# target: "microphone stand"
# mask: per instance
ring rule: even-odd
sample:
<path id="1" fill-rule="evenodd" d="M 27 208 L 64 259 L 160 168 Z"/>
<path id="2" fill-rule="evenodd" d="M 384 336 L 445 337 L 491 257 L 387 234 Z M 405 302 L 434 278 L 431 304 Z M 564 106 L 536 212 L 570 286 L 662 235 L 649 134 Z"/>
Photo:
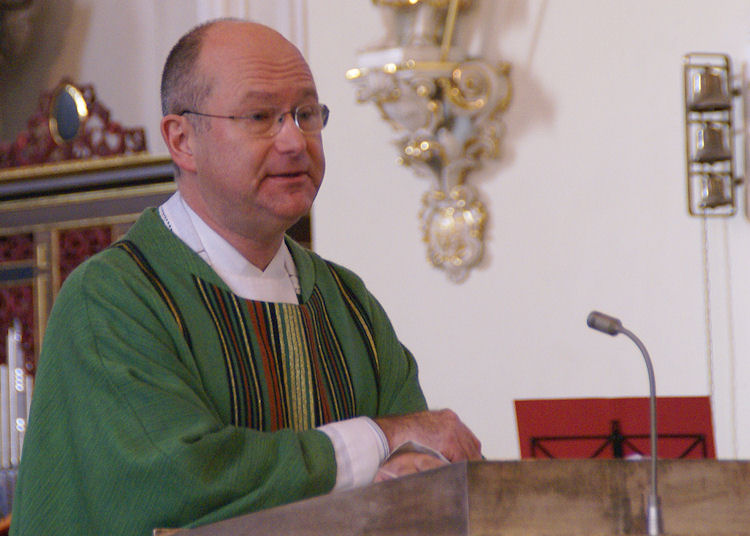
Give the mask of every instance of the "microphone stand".
<path id="1" fill-rule="evenodd" d="M 646 521 L 648 536 L 658 536 L 662 533 L 661 524 L 660 505 L 657 490 L 657 428 L 655 379 L 651 359 L 645 346 L 636 335 L 623 326 L 620 320 L 596 311 L 592 311 L 587 318 L 587 325 L 591 328 L 613 336 L 622 333 L 633 341 L 642 353 L 647 369 L 649 381 L 651 462 L 651 488 L 648 498 Z"/>

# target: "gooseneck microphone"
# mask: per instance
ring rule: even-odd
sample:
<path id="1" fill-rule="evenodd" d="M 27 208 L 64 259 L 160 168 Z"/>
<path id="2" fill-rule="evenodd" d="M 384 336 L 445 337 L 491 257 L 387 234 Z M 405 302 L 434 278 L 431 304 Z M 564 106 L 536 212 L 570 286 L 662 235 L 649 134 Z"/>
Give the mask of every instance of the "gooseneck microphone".
<path id="1" fill-rule="evenodd" d="M 648 372 L 650 393 L 650 430 L 651 452 L 651 490 L 649 495 L 646 522 L 649 536 L 658 536 L 661 532 L 661 521 L 659 500 L 657 492 L 657 427 L 656 404 L 656 392 L 653 368 L 649 354 L 642 342 L 631 332 L 623 326 L 620 320 L 597 311 L 592 311 L 587 318 L 587 325 L 591 328 L 613 336 L 622 333 L 632 340 L 640 350 L 644 358 Z"/>

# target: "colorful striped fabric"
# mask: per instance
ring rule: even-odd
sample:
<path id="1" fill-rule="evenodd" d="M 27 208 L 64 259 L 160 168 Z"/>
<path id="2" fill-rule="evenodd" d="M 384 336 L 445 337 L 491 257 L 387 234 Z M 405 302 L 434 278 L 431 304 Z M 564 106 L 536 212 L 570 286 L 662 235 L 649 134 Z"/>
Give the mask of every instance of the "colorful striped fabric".
<path id="1" fill-rule="evenodd" d="M 285 428 L 301 431 L 357 415 L 355 393 L 346 359 L 321 293 L 316 287 L 307 301 L 301 305 L 244 300 L 227 290 L 193 275 L 195 285 L 212 319 L 220 340 L 231 400 L 232 424 L 264 431 L 273 431 Z M 355 295 L 340 278 L 333 266 L 329 268 L 363 343 L 372 365 L 375 381 L 379 384 L 379 363 L 371 325 L 366 311 Z M 130 255 L 164 301 L 189 345 L 190 337 L 175 301 L 141 252 L 131 241 L 120 241 L 114 245 Z"/>
<path id="2" fill-rule="evenodd" d="M 224 289 L 195 277 L 195 282 L 206 306 L 210 312 L 221 341 L 228 381 L 231 386 L 234 424 L 267 431 L 289 428 L 299 431 L 356 416 L 356 403 L 348 365 L 320 293 L 315 288 L 310 299 L 301 305 L 244 300 Z"/>

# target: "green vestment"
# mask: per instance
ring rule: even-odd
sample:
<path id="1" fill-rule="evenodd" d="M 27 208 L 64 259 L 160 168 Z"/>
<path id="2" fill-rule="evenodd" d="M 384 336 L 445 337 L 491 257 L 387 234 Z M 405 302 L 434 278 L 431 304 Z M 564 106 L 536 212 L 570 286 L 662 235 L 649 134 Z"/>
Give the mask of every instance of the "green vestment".
<path id="1" fill-rule="evenodd" d="M 300 305 L 246 301 L 233 294 L 207 264 L 164 226 L 155 209 L 148 209 L 121 242 L 82 264 L 66 281 L 53 307 L 42 348 L 14 503 L 11 535 L 150 535 L 153 528 L 190 526 L 208 523 L 327 492 L 335 483 L 336 465 L 331 440 L 314 426 L 355 416 L 376 416 L 424 410 L 426 406 L 418 381 L 415 361 L 399 342 L 382 308 L 357 276 L 286 239 L 298 270 L 301 289 Z"/>

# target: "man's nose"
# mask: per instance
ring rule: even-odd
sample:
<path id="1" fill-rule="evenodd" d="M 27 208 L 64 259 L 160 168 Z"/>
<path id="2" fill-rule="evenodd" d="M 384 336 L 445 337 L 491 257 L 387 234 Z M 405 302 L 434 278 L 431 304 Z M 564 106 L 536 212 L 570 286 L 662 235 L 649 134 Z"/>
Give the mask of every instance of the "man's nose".
<path id="1" fill-rule="evenodd" d="M 288 112 L 279 119 L 281 122 L 281 127 L 275 138 L 275 144 L 281 152 L 298 152 L 304 150 L 306 143 L 305 135 L 299 128 L 294 120 L 292 112 Z"/>

